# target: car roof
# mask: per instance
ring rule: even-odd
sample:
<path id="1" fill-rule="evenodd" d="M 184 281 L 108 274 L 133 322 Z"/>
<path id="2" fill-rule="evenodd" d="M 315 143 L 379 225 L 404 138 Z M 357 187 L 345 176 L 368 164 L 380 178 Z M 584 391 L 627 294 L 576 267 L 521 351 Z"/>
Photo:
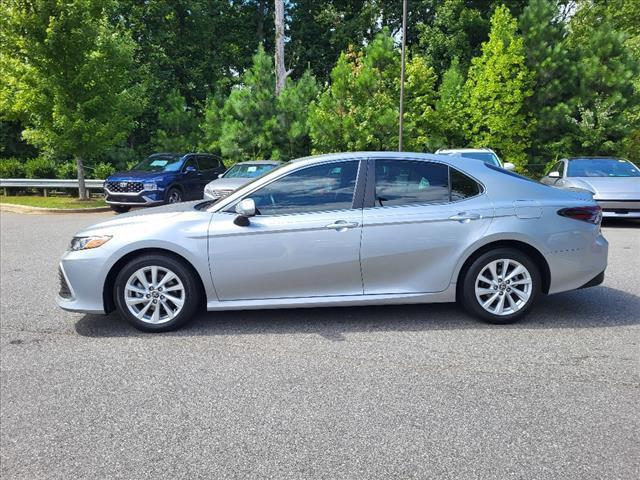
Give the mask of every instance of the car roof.
<path id="1" fill-rule="evenodd" d="M 450 148 L 438 149 L 435 154 L 444 153 L 461 153 L 465 152 L 474 153 L 479 153 L 486 152 L 495 153 L 491 148 L 481 148 Z"/>
<path id="2" fill-rule="evenodd" d="M 588 156 L 584 155 L 586 156 L 572 157 L 567 158 L 568 161 L 592 160 L 598 159 L 609 160 L 613 160 L 622 161 L 626 159 L 624 159 L 619 157 L 605 156 Z"/>

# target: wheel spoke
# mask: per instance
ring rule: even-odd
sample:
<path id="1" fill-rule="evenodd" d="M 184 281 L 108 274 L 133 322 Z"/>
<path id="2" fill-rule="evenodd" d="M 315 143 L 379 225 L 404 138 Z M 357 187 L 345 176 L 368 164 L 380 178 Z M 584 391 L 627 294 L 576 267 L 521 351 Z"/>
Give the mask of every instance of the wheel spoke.
<path id="1" fill-rule="evenodd" d="M 491 273 L 493 280 L 496 281 L 498 277 L 497 272 L 497 261 L 492 261 L 488 266 L 489 269 Z"/>
<path id="2" fill-rule="evenodd" d="M 518 265 L 505 279 L 505 280 L 509 280 L 520 274 L 521 274 L 526 271 L 525 270 L 521 265 Z"/>
<path id="3" fill-rule="evenodd" d="M 152 304 L 152 302 L 148 302 L 138 313 L 137 311 L 136 317 L 141 320 L 149 309 Z"/>
<path id="4" fill-rule="evenodd" d="M 150 302 L 149 298 L 143 297 L 126 297 L 126 303 L 130 305 L 136 305 L 141 303 Z"/>
<path id="5" fill-rule="evenodd" d="M 493 289 L 483 288 L 478 288 L 477 287 L 476 292 L 478 295 L 492 295 L 496 293 L 497 292 Z"/>
<path id="6" fill-rule="evenodd" d="M 489 309 L 490 305 L 494 302 L 499 295 L 497 294 L 499 293 L 495 293 L 495 294 L 488 299 L 488 300 L 483 303 L 483 308 L 488 309 Z"/>
<path id="7" fill-rule="evenodd" d="M 528 299 L 528 295 L 516 288 L 512 288 L 512 290 L 511 291 L 516 294 L 516 295 L 521 301 L 526 302 Z"/>
<path id="8" fill-rule="evenodd" d="M 136 277 L 144 287 L 146 289 L 148 289 L 149 285 L 148 280 L 147 282 L 146 276 L 142 270 L 139 270 L 135 275 Z"/>
<path id="9" fill-rule="evenodd" d="M 501 315 L 502 314 L 504 309 L 505 296 L 504 294 L 500 296 L 499 295 L 499 299 L 497 305 L 495 309 L 495 313 L 499 315 Z"/>
<path id="10" fill-rule="evenodd" d="M 515 301 L 514 303 L 512 296 L 511 297 L 511 292 L 507 292 L 506 295 L 507 302 L 509 307 L 514 312 L 518 310 L 519 308 L 516 303 Z"/>
<path id="11" fill-rule="evenodd" d="M 159 287 L 163 287 L 166 283 L 171 281 L 172 280 L 178 278 L 171 272 L 166 272 L 164 276 L 160 281 L 157 286 Z"/>
<path id="12" fill-rule="evenodd" d="M 152 266 L 151 269 L 151 284 L 155 286 L 157 285 L 157 281 L 158 267 L 156 266 Z"/>
<path id="13" fill-rule="evenodd" d="M 146 290 L 140 288 L 130 284 L 127 284 L 125 288 L 126 288 L 126 290 L 141 294 L 143 295 L 147 293 Z"/>
<path id="14" fill-rule="evenodd" d="M 160 311 L 159 304 L 155 303 L 157 304 L 154 304 L 154 309 L 153 313 L 151 317 L 151 321 L 154 323 L 158 323 L 158 322 L 160 319 Z"/>
<path id="15" fill-rule="evenodd" d="M 493 280 L 488 279 L 487 277 L 482 274 L 479 275 L 478 280 L 479 280 L 490 285 L 491 285 L 494 283 Z"/>
<path id="16" fill-rule="evenodd" d="M 171 320 L 175 315 L 173 309 L 171 309 L 165 300 L 161 300 L 161 303 L 165 311 Z"/>
<path id="17" fill-rule="evenodd" d="M 167 300 L 169 301 L 178 307 L 180 307 L 184 304 L 183 299 L 176 297 L 172 295 L 165 295 L 165 300 Z"/>

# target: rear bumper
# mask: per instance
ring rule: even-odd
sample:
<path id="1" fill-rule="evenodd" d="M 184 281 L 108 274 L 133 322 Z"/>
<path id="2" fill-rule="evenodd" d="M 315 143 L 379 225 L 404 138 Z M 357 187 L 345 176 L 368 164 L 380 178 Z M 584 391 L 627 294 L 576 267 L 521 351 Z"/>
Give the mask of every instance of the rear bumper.
<path id="1" fill-rule="evenodd" d="M 605 276 L 605 272 L 603 270 L 601 273 L 596 276 L 588 282 L 581 286 L 580 289 L 592 287 L 602 284 L 604 281 Z"/>

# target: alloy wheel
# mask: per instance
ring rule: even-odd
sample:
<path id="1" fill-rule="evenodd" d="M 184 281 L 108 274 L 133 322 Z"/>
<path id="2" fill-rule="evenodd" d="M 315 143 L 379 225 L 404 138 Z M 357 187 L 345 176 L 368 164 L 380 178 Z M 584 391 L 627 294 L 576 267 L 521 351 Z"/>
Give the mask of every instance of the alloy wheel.
<path id="1" fill-rule="evenodd" d="M 475 297 L 483 309 L 492 314 L 502 316 L 510 315 L 522 309 L 530 300 L 533 289 L 532 276 L 525 266 L 513 259 L 505 258 L 492 261 L 482 268 L 475 281 Z"/>
<path id="2" fill-rule="evenodd" d="M 164 267 L 151 265 L 143 267 L 134 272 L 126 282 L 124 290 L 124 300 L 129 311 L 138 319 L 143 322 L 153 324 L 160 324 L 168 322 L 175 318 L 181 311 L 185 302 L 185 288 L 179 277 L 172 271 Z"/>

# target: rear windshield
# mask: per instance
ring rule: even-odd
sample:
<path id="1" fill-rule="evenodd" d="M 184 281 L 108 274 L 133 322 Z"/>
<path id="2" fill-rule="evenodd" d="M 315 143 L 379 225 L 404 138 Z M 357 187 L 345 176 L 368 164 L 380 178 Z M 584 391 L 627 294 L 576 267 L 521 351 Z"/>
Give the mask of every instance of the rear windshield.
<path id="1" fill-rule="evenodd" d="M 640 177 L 640 170 L 630 162 L 622 159 L 608 158 L 595 158 L 591 159 L 573 159 L 568 162 L 567 176 L 572 177 Z"/>
<path id="2" fill-rule="evenodd" d="M 532 179 L 505 169 L 491 164 L 485 163 L 486 167 L 490 168 L 490 169 L 501 173 L 512 177 L 531 182 L 541 185 L 544 185 Z"/>
<path id="3" fill-rule="evenodd" d="M 266 164 L 237 164 L 230 169 L 224 174 L 224 178 L 252 178 L 257 177 L 271 170 L 278 165 Z"/>
<path id="4" fill-rule="evenodd" d="M 182 156 L 176 155 L 154 155 L 147 158 L 135 166 L 131 171 L 150 172 L 172 172 L 179 171 L 182 165 Z"/>

